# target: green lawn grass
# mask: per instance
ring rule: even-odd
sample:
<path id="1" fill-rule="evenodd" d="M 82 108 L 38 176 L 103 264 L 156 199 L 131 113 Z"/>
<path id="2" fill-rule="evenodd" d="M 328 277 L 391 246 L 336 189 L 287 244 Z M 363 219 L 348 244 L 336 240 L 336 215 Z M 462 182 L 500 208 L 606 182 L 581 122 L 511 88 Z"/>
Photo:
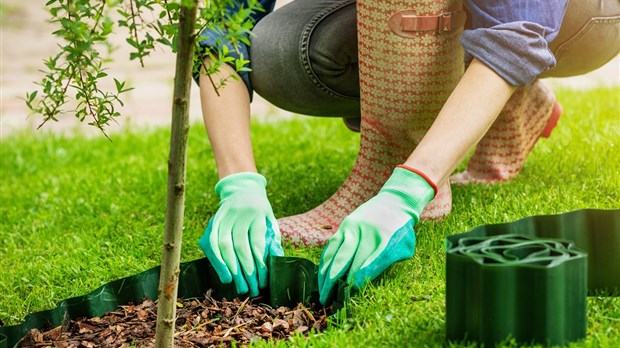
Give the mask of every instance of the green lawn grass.
<path id="1" fill-rule="evenodd" d="M 1 140 L 0 237 L 0 319 L 7 325 L 16 324 L 28 313 L 50 308 L 59 300 L 84 294 L 111 280 L 137 273 L 159 264 L 161 237 L 164 223 L 169 130 L 160 130 L 116 133 L 111 142 L 102 137 L 61 137 L 42 132 L 14 135 Z M 418 245 L 414 258 L 393 266 L 377 285 L 368 287 L 352 300 L 353 317 L 308 340 L 294 339 L 294 345 L 356 347 L 442 346 L 445 338 L 445 268 L 444 237 L 466 231 L 482 224 L 513 221 L 531 215 L 560 213 L 583 208 L 620 208 L 620 87 L 583 92 L 561 91 L 557 93 L 565 112 L 551 138 L 541 140 L 528 159 L 520 176 L 512 182 L 494 186 L 480 185 L 453 188 L 454 211 L 442 222 L 417 224 Z M 359 135 L 349 132 L 339 119 L 300 118 L 295 120 L 252 125 L 258 168 L 269 180 L 268 191 L 277 217 L 305 211 L 317 205 L 330 195 L 346 177 L 355 159 Z M 212 188 L 217 179 L 213 158 L 203 127 L 197 124 L 190 130 L 185 223 L 182 259 L 186 261 L 203 257 L 196 243 L 218 203 Z M 588 338 L 574 346 L 610 346 L 620 342 L 620 298 L 590 297 L 588 301 Z M 286 254 L 319 260 L 320 248 L 294 249 L 288 246 Z"/>

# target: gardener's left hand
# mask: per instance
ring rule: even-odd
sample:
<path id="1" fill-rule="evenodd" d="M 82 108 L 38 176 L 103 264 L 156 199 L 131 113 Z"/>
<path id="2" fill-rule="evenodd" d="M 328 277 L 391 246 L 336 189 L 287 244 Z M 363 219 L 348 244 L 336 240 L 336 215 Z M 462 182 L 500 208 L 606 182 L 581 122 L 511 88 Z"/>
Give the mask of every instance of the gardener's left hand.
<path id="1" fill-rule="evenodd" d="M 320 303 L 327 304 L 332 301 L 335 291 L 334 286 L 337 280 L 345 275 L 347 282 L 358 288 L 375 278 L 395 262 L 410 258 L 414 255 L 416 237 L 414 228 L 424 207 L 435 195 L 436 187 L 427 179 L 411 170 L 398 166 L 377 195 L 359 207 L 350 215 L 344 219 L 335 235 L 330 238 L 322 254 L 319 266 L 319 279 Z"/>

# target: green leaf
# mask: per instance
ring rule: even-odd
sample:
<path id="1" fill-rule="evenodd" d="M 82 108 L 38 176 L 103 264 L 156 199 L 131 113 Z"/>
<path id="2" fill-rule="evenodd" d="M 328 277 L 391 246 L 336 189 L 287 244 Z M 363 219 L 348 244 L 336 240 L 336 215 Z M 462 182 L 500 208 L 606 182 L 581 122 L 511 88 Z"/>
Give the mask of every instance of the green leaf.
<path id="1" fill-rule="evenodd" d="M 112 32 L 112 30 L 114 22 L 108 17 L 107 16 L 104 20 L 102 27 L 102 35 L 107 35 Z"/>
<path id="2" fill-rule="evenodd" d="M 35 90 L 35 91 L 30 94 L 27 93 L 27 96 L 28 102 L 31 102 L 36 98 L 38 91 Z"/>
<path id="3" fill-rule="evenodd" d="M 249 63 L 249 61 L 248 60 L 238 59 L 236 60 L 235 61 L 235 68 L 237 71 L 241 71 L 245 65 Z"/>
<path id="4" fill-rule="evenodd" d="M 122 91 L 124 84 L 124 82 L 121 82 L 119 81 L 115 78 L 113 79 L 118 93 L 120 93 Z"/>

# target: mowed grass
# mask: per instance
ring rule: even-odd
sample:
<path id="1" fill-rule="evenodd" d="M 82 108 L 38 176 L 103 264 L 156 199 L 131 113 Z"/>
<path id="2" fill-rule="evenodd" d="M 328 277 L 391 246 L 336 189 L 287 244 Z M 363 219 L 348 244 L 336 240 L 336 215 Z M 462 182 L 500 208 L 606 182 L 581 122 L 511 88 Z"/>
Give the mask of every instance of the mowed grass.
<path id="1" fill-rule="evenodd" d="M 160 129 L 113 134 L 111 142 L 101 137 L 62 137 L 43 132 L 14 135 L 1 140 L 0 237 L 0 319 L 7 325 L 16 324 L 28 313 L 54 307 L 61 299 L 84 294 L 111 280 L 137 273 L 159 264 L 162 233 L 164 224 L 169 130 Z M 415 258 L 395 264 L 378 283 L 366 288 L 352 300 L 353 317 L 331 326 L 325 333 L 307 340 L 299 337 L 275 345 L 359 347 L 442 346 L 445 341 L 445 263 L 444 240 L 447 235 L 463 232 L 482 224 L 506 222 L 533 215 L 561 213 L 584 208 L 617 209 L 620 205 L 620 88 L 580 91 L 561 91 L 556 94 L 566 110 L 551 138 L 539 141 L 518 178 L 511 182 L 498 185 L 453 186 L 454 211 L 441 222 L 418 223 L 417 228 L 418 243 Z M 359 135 L 347 131 L 340 119 L 300 118 L 295 120 L 253 125 L 253 139 L 259 169 L 269 180 L 268 192 L 276 215 L 280 217 L 305 211 L 320 203 L 339 187 L 355 161 Z M 217 178 L 213 157 L 202 125 L 196 124 L 190 131 L 185 222 L 182 259 L 186 261 L 204 257 L 196 244 L 210 217 L 216 210 L 218 201 L 213 191 Z M 620 342 L 620 298 L 590 297 L 588 301 L 588 337 L 574 346 L 612 346 Z M 285 249 L 288 255 L 304 256 L 318 262 L 320 248 L 293 249 L 289 246 Z"/>

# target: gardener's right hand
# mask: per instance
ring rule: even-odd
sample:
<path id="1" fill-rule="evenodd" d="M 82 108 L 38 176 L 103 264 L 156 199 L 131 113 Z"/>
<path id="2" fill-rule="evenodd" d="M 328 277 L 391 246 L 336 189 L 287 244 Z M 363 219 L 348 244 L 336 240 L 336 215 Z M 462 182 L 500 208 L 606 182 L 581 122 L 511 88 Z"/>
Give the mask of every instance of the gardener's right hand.
<path id="1" fill-rule="evenodd" d="M 249 292 L 250 297 L 258 296 L 259 290 L 266 287 L 268 282 L 268 272 L 266 262 L 269 255 L 283 256 L 281 244 L 281 233 L 266 194 L 266 180 L 262 175 L 252 172 L 243 172 L 230 175 L 220 180 L 215 186 L 215 190 L 220 198 L 219 209 L 209 222 L 205 232 L 198 242 L 200 247 L 208 258 L 223 283 L 234 282 L 238 293 L 242 294 Z"/>

